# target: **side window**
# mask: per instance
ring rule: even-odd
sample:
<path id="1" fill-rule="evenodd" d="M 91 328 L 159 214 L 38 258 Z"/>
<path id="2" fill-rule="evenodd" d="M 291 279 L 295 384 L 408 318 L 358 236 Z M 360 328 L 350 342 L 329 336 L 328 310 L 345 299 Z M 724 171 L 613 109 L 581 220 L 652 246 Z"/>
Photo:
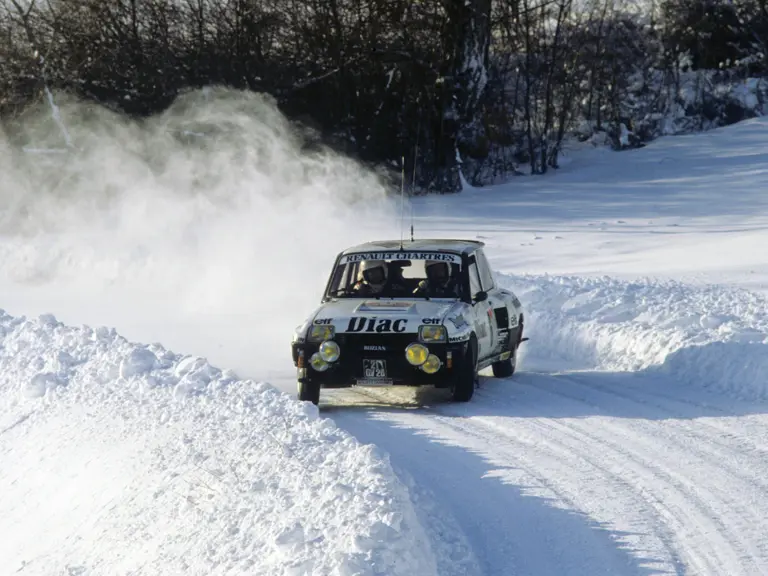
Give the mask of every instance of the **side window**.
<path id="1" fill-rule="evenodd" d="M 328 295 L 332 295 L 337 290 L 338 290 L 344 280 L 345 274 L 347 266 L 342 264 L 336 267 L 333 272 L 331 276 L 330 280 L 328 284 Z"/>
<path id="2" fill-rule="evenodd" d="M 482 289 L 487 292 L 494 288 L 495 284 L 492 272 L 483 251 L 478 250 L 476 254 L 476 260 L 481 281 Z"/>
<path id="3" fill-rule="evenodd" d="M 479 278 L 478 268 L 475 262 L 471 262 L 468 268 L 468 272 L 470 283 L 470 296 L 473 297 L 482 290 Z"/>

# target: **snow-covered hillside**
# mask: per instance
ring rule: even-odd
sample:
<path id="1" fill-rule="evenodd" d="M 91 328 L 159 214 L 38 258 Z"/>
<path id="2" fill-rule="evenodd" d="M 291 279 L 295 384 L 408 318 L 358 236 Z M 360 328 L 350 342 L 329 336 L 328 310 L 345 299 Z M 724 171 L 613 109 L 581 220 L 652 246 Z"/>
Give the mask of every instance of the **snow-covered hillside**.
<path id="1" fill-rule="evenodd" d="M 385 455 L 371 445 L 364 446 L 318 414 L 312 404 L 300 404 L 267 384 L 239 380 L 198 357 L 175 355 L 158 345 L 131 344 L 109 328 L 67 327 L 48 315 L 32 320 L 0 313 L 0 564 L 2 573 L 95 575 L 112 574 L 283 575 L 292 574 L 435 574 L 434 561 L 405 486 L 396 479 Z"/>
<path id="2" fill-rule="evenodd" d="M 695 135 L 664 137 L 643 148 L 618 153 L 584 144 L 566 151 L 562 169 L 537 177 L 516 178 L 505 186 L 471 190 L 459 195 L 414 200 L 417 235 L 438 237 L 459 236 L 485 240 L 494 268 L 509 274 L 577 274 L 585 276 L 610 276 L 631 279 L 654 277 L 696 283 L 728 284 L 768 292 L 768 259 L 763 248 L 768 240 L 768 118 L 761 118 Z"/>

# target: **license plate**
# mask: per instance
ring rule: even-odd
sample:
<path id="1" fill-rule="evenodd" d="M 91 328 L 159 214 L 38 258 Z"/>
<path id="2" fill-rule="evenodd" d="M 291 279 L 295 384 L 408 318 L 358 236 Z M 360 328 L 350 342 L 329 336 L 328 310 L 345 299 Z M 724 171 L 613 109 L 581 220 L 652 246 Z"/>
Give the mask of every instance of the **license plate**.
<path id="1" fill-rule="evenodd" d="M 364 359 L 363 363 L 364 379 L 378 379 L 387 378 L 386 360 L 380 359 Z"/>
<path id="2" fill-rule="evenodd" d="M 356 386 L 368 387 L 383 386 L 392 386 L 393 384 L 392 379 L 386 379 L 381 378 L 377 379 L 356 379 Z"/>

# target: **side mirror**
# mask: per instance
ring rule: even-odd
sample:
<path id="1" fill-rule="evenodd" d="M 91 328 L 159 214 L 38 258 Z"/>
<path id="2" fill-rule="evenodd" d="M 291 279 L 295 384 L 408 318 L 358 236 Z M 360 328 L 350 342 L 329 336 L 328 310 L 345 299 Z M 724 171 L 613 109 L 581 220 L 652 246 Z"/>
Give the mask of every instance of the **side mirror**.
<path id="1" fill-rule="evenodd" d="M 475 295 L 474 300 L 475 303 L 486 301 L 488 298 L 488 293 L 484 291 L 480 291 Z"/>

